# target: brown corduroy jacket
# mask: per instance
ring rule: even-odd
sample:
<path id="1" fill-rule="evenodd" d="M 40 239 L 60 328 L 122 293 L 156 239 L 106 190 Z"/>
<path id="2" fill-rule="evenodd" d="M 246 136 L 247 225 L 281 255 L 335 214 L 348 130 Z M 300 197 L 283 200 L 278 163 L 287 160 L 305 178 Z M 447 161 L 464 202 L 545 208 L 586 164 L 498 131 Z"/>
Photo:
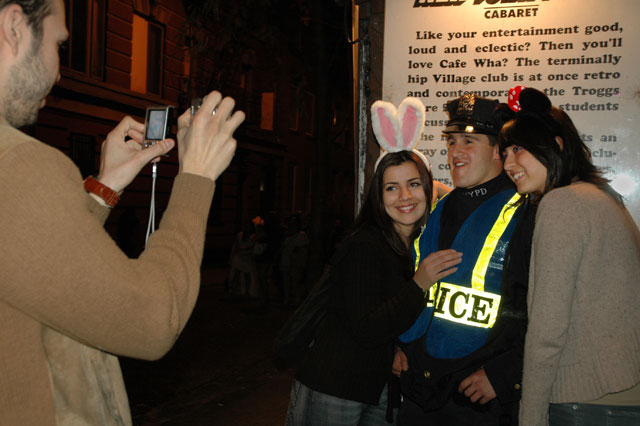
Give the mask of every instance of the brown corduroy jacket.
<path id="1" fill-rule="evenodd" d="M 196 175 L 181 174 L 176 177 L 170 201 L 158 229 L 150 238 L 146 250 L 138 259 L 128 259 L 102 227 L 110 210 L 101 206 L 84 191 L 80 172 L 65 155 L 11 127 L 0 120 L 0 275 L 0 425 L 131 425 L 127 398 L 116 354 L 152 360 L 160 357 L 170 349 L 186 323 L 196 301 L 200 282 L 199 274 L 208 214 L 214 190 L 213 181 Z"/>

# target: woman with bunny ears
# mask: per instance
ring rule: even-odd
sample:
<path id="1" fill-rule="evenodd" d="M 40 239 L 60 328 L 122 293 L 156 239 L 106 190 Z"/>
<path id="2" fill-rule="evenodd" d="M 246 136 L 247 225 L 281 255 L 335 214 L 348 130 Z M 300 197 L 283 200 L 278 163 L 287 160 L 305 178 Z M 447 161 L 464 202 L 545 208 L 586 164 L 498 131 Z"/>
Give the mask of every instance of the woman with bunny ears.
<path id="1" fill-rule="evenodd" d="M 527 87 L 519 95 L 520 110 L 515 119 L 505 124 L 499 136 L 505 170 L 521 194 L 531 194 L 538 205 L 534 229 L 528 295 L 529 322 L 525 345 L 520 426 L 599 425 L 639 425 L 640 419 L 640 232 L 617 194 L 609 187 L 600 170 L 591 163 L 589 151 L 568 115 L 553 105 L 542 92 Z"/>
<path id="2" fill-rule="evenodd" d="M 431 206 L 432 180 L 426 159 L 412 150 L 420 136 L 424 120 L 424 108 L 419 100 L 405 100 L 397 110 L 389 103 L 376 103 L 372 109 L 375 135 L 386 150 L 378 161 L 365 202 L 352 231 L 339 248 L 332 259 L 331 278 L 333 291 L 326 316 L 316 332 L 315 340 L 300 365 L 293 384 L 286 426 L 367 426 L 386 425 L 388 387 L 396 337 L 414 322 L 424 307 L 424 292 L 436 281 L 454 272 L 462 254 L 452 250 L 436 252 L 426 258 L 414 274 L 409 246 L 424 224 Z"/>

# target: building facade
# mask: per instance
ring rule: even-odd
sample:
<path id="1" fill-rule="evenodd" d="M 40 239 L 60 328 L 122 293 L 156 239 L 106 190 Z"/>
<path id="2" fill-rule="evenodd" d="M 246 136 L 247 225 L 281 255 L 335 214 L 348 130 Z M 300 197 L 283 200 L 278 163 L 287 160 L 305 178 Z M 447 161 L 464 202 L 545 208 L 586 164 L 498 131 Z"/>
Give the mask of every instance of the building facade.
<path id="1" fill-rule="evenodd" d="M 138 0 L 65 0 L 69 41 L 61 51 L 61 79 L 52 91 L 36 125 L 25 130 L 39 139 L 62 150 L 77 164 L 84 176 L 96 174 L 99 168 L 100 146 L 109 131 L 127 114 L 143 122 L 147 106 L 172 105 L 179 114 L 189 106 L 192 98 L 199 97 L 214 89 L 236 99 L 237 108 L 246 112 L 248 118 L 236 133 L 238 148 L 232 164 L 218 181 L 209 222 L 205 261 L 225 261 L 236 233 L 246 221 L 271 211 L 283 218 L 294 212 L 312 213 L 311 195 L 316 167 L 327 167 L 330 171 L 328 204 L 334 217 L 350 220 L 353 215 L 353 128 L 351 91 L 338 85 L 331 89 L 329 139 L 318 141 L 315 115 L 317 87 L 311 84 L 312 67 L 305 58 L 313 44 L 313 36 L 303 7 L 287 10 L 292 14 L 280 17 L 286 24 L 286 32 L 273 31 L 281 24 L 274 21 L 271 28 L 262 16 L 275 11 L 251 10 L 237 3 L 234 10 L 215 11 L 222 1 Z M 143 249 L 151 192 L 151 167 L 147 166 L 128 188 L 106 224 L 107 230 L 129 255 L 136 256 Z M 156 188 L 156 217 L 160 217 L 167 203 L 173 179 L 178 170 L 177 149 L 159 164 Z M 317 164 L 314 146 L 318 143 L 329 143 L 330 163 Z M 256 1 L 262 8 L 276 2 Z M 215 8 L 207 9 L 196 6 L 209 3 Z M 266 28 L 255 28 L 257 21 Z"/>

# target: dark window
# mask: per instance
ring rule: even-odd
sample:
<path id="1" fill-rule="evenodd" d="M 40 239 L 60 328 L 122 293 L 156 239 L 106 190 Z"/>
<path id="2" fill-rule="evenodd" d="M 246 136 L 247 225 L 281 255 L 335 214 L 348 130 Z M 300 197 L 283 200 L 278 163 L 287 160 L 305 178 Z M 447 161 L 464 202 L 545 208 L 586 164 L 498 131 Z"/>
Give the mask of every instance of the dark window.
<path id="1" fill-rule="evenodd" d="M 260 194 L 259 192 L 260 200 L 260 212 L 267 212 L 275 209 L 276 193 L 276 167 L 270 165 L 263 167 L 260 185 Z"/>
<path id="2" fill-rule="evenodd" d="M 91 76 L 98 79 L 104 79 L 105 53 L 106 6 L 106 0 L 93 0 L 92 3 L 93 4 L 91 12 L 92 22 L 91 47 Z"/>
<path id="3" fill-rule="evenodd" d="M 298 96 L 299 90 L 293 86 L 290 87 L 289 112 L 289 129 L 292 131 L 297 131 L 299 127 L 299 105 L 300 101 Z"/>
<path id="4" fill-rule="evenodd" d="M 150 21 L 148 23 L 148 44 L 147 49 L 148 53 L 147 72 L 147 92 L 153 94 L 162 95 L 162 88 L 163 52 L 164 28 L 160 25 Z"/>
<path id="5" fill-rule="evenodd" d="M 102 80 L 104 76 L 105 38 L 106 19 L 105 0 L 65 0 L 67 24 L 70 35 L 66 49 L 62 50 L 60 56 L 62 66 L 85 74 L 93 78 Z"/>
<path id="6" fill-rule="evenodd" d="M 314 118 L 315 96 L 310 92 L 305 92 L 304 96 L 302 100 L 302 106 L 300 114 L 300 129 L 304 131 L 308 135 L 314 135 Z"/>
<path id="7" fill-rule="evenodd" d="M 296 176 L 297 168 L 295 165 L 289 164 L 288 169 L 288 195 L 287 199 L 289 203 L 288 207 L 289 211 L 293 211 L 296 207 L 295 201 L 296 189 Z"/>

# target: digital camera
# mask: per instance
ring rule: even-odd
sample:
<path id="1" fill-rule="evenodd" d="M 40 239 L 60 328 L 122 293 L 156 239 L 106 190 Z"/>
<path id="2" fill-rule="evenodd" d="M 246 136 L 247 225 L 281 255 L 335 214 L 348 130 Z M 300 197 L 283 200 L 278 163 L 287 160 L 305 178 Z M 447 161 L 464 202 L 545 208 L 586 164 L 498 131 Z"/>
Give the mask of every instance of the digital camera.
<path id="1" fill-rule="evenodd" d="M 166 139 L 170 133 L 172 126 L 172 106 L 151 106 L 146 109 L 145 129 L 143 145 L 145 148 L 153 145 L 159 141 Z"/>
<path id="2" fill-rule="evenodd" d="M 200 108 L 203 102 L 206 98 L 206 96 L 202 98 L 196 98 L 192 99 L 191 103 L 191 107 L 190 112 L 191 110 L 191 115 L 195 115 L 195 114 Z M 212 115 L 216 114 L 218 108 L 217 107 L 213 110 Z"/>

